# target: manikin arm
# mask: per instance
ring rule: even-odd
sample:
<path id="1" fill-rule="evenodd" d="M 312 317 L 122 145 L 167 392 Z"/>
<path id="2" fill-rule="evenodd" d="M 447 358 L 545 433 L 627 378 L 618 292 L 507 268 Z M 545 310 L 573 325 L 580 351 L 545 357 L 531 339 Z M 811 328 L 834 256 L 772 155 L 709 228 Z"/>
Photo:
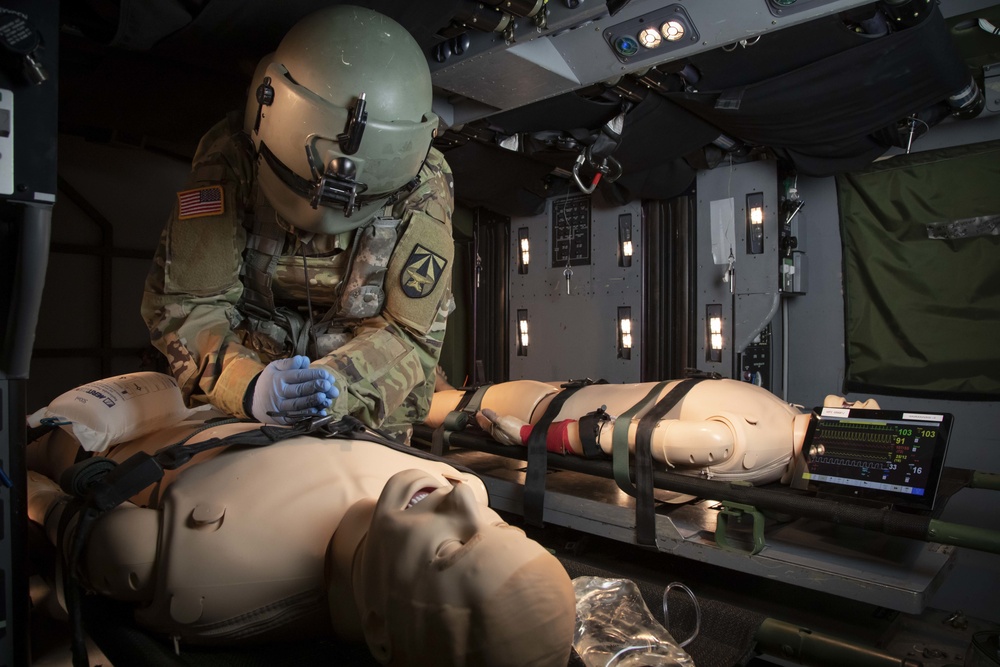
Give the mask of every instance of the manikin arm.
<path id="1" fill-rule="evenodd" d="M 732 430 L 724 423 L 716 420 L 696 421 L 685 421 L 674 419 L 659 422 L 652 433 L 651 448 L 654 460 L 673 466 L 706 466 L 722 463 L 731 456 L 735 446 Z M 495 439 L 506 444 L 523 445 L 531 432 L 532 426 L 515 417 L 498 415 L 495 411 L 487 408 L 477 414 L 477 423 Z M 579 424 L 577 420 L 565 420 L 551 426 L 547 443 L 551 451 L 582 455 L 584 450 L 579 434 Z M 602 426 L 597 437 L 598 444 L 606 454 L 611 454 L 614 420 Z M 629 426 L 629 450 L 634 452 L 635 436 L 638 425 L 634 420 Z"/>
<path id="2" fill-rule="evenodd" d="M 683 472 L 725 479 L 735 479 L 764 483 L 779 479 L 793 454 L 800 448 L 809 416 L 760 387 L 732 380 L 714 379 L 697 383 L 657 421 L 651 436 L 651 451 L 655 461 Z M 575 391 L 563 404 L 547 434 L 549 451 L 579 455 L 583 453 L 578 422 L 582 417 L 599 409 L 614 419 L 645 403 L 636 416 L 642 417 L 654 403 L 664 399 L 680 382 L 674 381 L 665 384 L 655 396 L 657 383 L 626 385 L 601 384 L 585 386 Z M 503 442 L 524 444 L 532 424 L 537 423 L 553 396 L 547 394 L 528 408 L 521 391 L 517 403 L 495 400 L 502 395 L 491 387 L 482 400 L 483 416 L 478 419 L 481 426 Z M 606 455 L 612 452 L 613 421 L 604 421 L 597 436 L 597 443 Z M 629 447 L 634 451 L 636 420 L 629 427 Z M 527 380 L 509 384 L 524 385 Z"/>
<path id="3" fill-rule="evenodd" d="M 733 453 L 736 445 L 733 432 L 726 424 L 718 420 L 690 421 L 676 419 L 662 420 L 655 426 L 651 439 L 651 450 L 654 460 L 672 466 L 710 466 L 725 462 Z M 612 449 L 613 422 L 602 428 L 597 440 L 604 453 L 610 453 Z M 634 421 L 629 425 L 628 439 L 630 451 L 634 451 L 636 432 L 639 424 Z"/>
<path id="4" fill-rule="evenodd" d="M 89 587 L 98 592 L 118 600 L 145 601 L 152 597 L 159 536 L 159 512 L 126 502 L 108 513 L 95 523 L 88 537 L 83 559 L 83 574 Z M 76 529 L 75 519 L 63 528 L 63 516 L 69 497 L 53 481 L 37 472 L 28 471 L 28 518 L 43 527 L 48 538 L 53 545 L 59 545 L 59 529 L 66 531 L 62 542 L 69 546 Z"/>

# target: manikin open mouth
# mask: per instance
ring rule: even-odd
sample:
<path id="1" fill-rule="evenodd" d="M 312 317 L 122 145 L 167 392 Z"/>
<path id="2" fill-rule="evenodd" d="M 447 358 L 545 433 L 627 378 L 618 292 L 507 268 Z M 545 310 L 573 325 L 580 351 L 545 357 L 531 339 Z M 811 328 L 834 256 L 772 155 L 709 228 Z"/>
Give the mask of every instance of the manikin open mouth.
<path id="1" fill-rule="evenodd" d="M 427 497 L 431 493 L 437 489 L 434 487 L 424 487 L 416 492 L 411 498 L 405 509 L 409 509 Z"/>

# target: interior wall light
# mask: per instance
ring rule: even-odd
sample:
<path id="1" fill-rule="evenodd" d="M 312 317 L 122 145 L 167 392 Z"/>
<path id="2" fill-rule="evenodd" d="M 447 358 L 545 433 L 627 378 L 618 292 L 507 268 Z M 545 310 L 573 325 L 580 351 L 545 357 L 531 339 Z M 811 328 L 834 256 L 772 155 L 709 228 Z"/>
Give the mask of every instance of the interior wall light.
<path id="1" fill-rule="evenodd" d="M 646 48 L 655 48 L 659 46 L 662 40 L 660 32 L 656 28 L 650 27 L 646 27 L 637 35 L 640 45 Z"/>
<path id="2" fill-rule="evenodd" d="M 762 254 L 764 251 L 764 205 L 762 193 L 751 193 L 746 196 L 746 207 L 747 229 L 746 235 L 747 243 L 747 254 Z"/>
<path id="3" fill-rule="evenodd" d="M 721 304 L 708 304 L 706 307 L 706 361 L 718 363 L 722 361 L 723 336 L 722 313 L 722 308 Z"/>
<path id="4" fill-rule="evenodd" d="M 521 227 L 518 232 L 518 274 L 527 274 L 530 260 L 529 237 L 529 232 L 527 227 Z"/>
<path id="5" fill-rule="evenodd" d="M 517 345 L 517 356 L 527 356 L 529 343 L 528 326 L 528 317 L 526 309 L 517 309 L 518 330 Z"/>
<path id="6" fill-rule="evenodd" d="M 619 267 L 630 267 L 632 264 L 633 246 L 632 235 L 632 214 L 620 214 L 618 220 L 618 242 L 617 255 Z"/>
<path id="7" fill-rule="evenodd" d="M 662 35 L 666 40 L 671 42 L 679 40 L 685 35 L 685 29 L 683 24 L 675 20 L 670 20 L 663 24 L 660 31 Z"/>
<path id="8" fill-rule="evenodd" d="M 630 359 L 633 342 L 631 312 L 631 307 L 618 307 L 617 312 L 617 330 L 618 334 L 617 339 L 617 357 L 621 359 Z"/>

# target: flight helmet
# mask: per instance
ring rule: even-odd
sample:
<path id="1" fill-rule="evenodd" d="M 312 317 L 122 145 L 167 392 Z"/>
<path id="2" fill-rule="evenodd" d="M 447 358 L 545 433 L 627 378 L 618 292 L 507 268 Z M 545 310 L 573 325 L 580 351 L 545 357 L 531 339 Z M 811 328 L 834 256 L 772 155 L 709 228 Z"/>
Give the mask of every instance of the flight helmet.
<path id="1" fill-rule="evenodd" d="M 363 226 L 386 205 L 398 200 L 413 187 L 437 129 L 438 118 L 431 110 L 432 96 L 430 75 L 425 56 L 412 36 L 394 20 L 363 7 L 340 5 L 315 12 L 302 19 L 284 36 L 275 52 L 264 57 L 256 69 L 246 104 L 245 127 L 258 154 L 258 184 L 268 201 L 282 218 L 295 227 L 311 232 L 336 234 Z"/>

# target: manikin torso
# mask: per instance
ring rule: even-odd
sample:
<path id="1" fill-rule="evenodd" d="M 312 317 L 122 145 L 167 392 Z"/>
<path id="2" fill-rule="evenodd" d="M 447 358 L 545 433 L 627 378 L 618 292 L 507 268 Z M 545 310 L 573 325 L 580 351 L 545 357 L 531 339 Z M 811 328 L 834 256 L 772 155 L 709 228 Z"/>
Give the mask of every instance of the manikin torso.
<path id="1" fill-rule="evenodd" d="M 324 562 L 330 539 L 347 509 L 360 500 L 378 498 L 389 478 L 400 471 L 419 468 L 442 486 L 463 482 L 484 507 L 488 498 L 482 481 L 442 463 L 421 459 L 375 443 L 355 440 L 322 439 L 304 436 L 257 448 L 234 447 L 206 452 L 180 471 L 169 473 L 160 484 L 132 499 L 134 503 L 148 507 L 123 508 L 104 517 L 92 535 L 86 561 L 89 580 L 99 591 L 113 598 L 140 601 L 136 618 L 141 624 L 187 641 L 216 641 L 265 634 L 291 626 L 300 636 L 305 628 L 328 629 Z M 109 456 L 121 462 L 137 451 L 153 452 L 178 440 L 200 423 L 187 423 L 115 448 Z M 193 442 L 260 427 L 255 424 L 232 424 L 211 428 L 194 436 Z"/>

